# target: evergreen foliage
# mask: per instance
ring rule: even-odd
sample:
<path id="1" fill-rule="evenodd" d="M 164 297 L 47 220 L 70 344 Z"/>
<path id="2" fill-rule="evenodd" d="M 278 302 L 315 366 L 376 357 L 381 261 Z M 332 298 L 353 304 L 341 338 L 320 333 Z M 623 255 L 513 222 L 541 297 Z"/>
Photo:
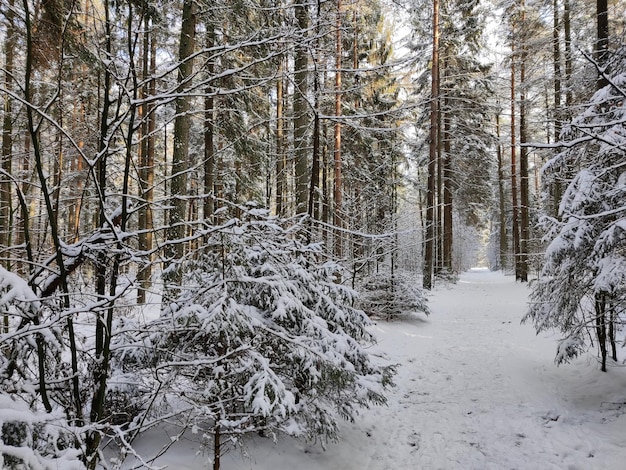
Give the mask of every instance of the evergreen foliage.
<path id="1" fill-rule="evenodd" d="M 241 209 L 243 216 L 210 231 L 195 258 L 186 264 L 183 292 L 138 338 L 140 344 L 152 344 L 152 357 L 135 359 L 136 364 L 151 365 L 133 373 L 168 377 L 163 395 L 174 412 L 183 411 L 188 420 L 215 439 L 227 435 L 232 443 L 238 436 L 255 431 L 274 436 L 279 432 L 309 439 L 333 439 L 337 437 L 337 416 L 352 420 L 359 407 L 385 403 L 384 389 L 392 383 L 393 367 L 374 365 L 363 347 L 373 342 L 373 337 L 367 332 L 368 320 L 363 312 L 351 306 L 355 300 L 355 292 L 336 282 L 341 269 L 337 264 L 323 261 L 322 246 L 303 242 L 303 223 L 269 217 L 265 211 Z"/>
<path id="2" fill-rule="evenodd" d="M 615 333 L 624 320 L 626 301 L 626 163 L 624 122 L 626 124 L 626 74 L 613 77 L 610 84 L 595 93 L 589 106 L 564 129 L 565 149 L 544 166 L 543 173 L 549 183 L 557 179 L 570 180 L 560 204 L 558 217 L 545 216 L 542 221 L 548 243 L 542 273 L 532 293 L 530 310 L 524 319 L 532 321 L 538 331 L 554 328 L 559 329 L 563 335 L 558 345 L 556 363 L 566 362 L 588 348 L 590 344 L 589 333 L 595 331 L 604 365 L 607 346 L 610 342 L 615 356 Z"/>
<path id="3" fill-rule="evenodd" d="M 413 277 L 404 272 L 381 272 L 368 277 L 364 282 L 361 289 L 361 298 L 359 304 L 364 311 L 371 317 L 380 317 L 390 320 L 420 312 L 430 315 L 430 310 L 427 304 L 427 299 Z"/>

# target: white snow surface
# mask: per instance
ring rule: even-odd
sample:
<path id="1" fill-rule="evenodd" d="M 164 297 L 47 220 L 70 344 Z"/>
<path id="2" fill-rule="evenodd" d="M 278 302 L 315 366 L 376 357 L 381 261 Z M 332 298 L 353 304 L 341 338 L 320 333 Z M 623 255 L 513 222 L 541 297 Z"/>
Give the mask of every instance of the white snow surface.
<path id="1" fill-rule="evenodd" d="M 430 297 L 431 315 L 390 322 L 379 321 L 371 329 L 379 341 L 371 352 L 381 361 L 399 365 L 395 388 L 388 392 L 389 405 L 364 410 L 355 423 L 343 423 L 339 442 L 327 444 L 326 450 L 285 437 L 274 443 L 271 439 L 256 437 L 247 441 L 245 453 L 235 450 L 222 457 L 222 470 L 345 470 L 526 469 L 609 470 L 626 468 L 626 367 L 613 365 L 607 373 L 600 372 L 598 363 L 591 353 L 568 365 L 553 365 L 558 334 L 537 336 L 531 325 L 521 325 L 520 320 L 526 310 L 528 286 L 515 282 L 514 278 L 479 268 L 462 275 L 458 284 L 438 288 Z M 180 470 L 212 468 L 210 453 L 205 453 L 197 442 L 200 437 L 188 431 L 154 464 Z M 154 430 L 139 443 L 137 450 L 145 457 L 170 440 L 174 431 Z"/>

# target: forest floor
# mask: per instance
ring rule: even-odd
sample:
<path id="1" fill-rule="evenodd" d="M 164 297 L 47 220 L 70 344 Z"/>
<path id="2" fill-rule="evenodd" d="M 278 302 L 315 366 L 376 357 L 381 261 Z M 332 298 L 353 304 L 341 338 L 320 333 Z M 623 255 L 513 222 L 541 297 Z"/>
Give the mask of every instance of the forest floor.
<path id="1" fill-rule="evenodd" d="M 462 275 L 458 284 L 438 288 L 430 297 L 431 315 L 390 322 L 378 321 L 372 329 L 379 341 L 372 352 L 382 361 L 399 365 L 395 388 L 389 391 L 388 406 L 365 409 L 355 423 L 342 423 L 340 442 L 328 444 L 326 449 L 283 438 L 276 445 L 268 439 L 257 438 L 248 443 L 245 456 L 237 450 L 222 458 L 222 470 L 292 470 L 427 470 L 445 469 L 476 470 L 529 469 L 606 470 L 626 468 L 626 366 L 612 366 L 607 373 L 602 373 L 594 356 L 590 353 L 570 364 L 557 367 L 553 362 L 558 335 L 536 335 L 531 325 L 521 325 L 520 320 L 526 309 L 528 287 L 502 274 L 476 269 Z M 210 456 L 203 453 L 192 440 L 181 439 L 156 464 L 172 469 L 209 469 Z M 138 449 L 146 452 L 168 437 L 155 432 Z"/>

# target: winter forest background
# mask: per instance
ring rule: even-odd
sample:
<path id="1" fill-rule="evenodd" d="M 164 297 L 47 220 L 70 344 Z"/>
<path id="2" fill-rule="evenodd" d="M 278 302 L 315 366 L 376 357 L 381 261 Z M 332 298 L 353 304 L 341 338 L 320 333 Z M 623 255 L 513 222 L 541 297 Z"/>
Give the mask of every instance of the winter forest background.
<path id="1" fill-rule="evenodd" d="M 353 419 L 360 407 L 385 403 L 385 388 L 392 386 L 395 366 L 381 365 L 369 356 L 369 316 L 387 320 L 416 311 L 428 313 L 424 292 L 455 280 L 460 272 L 481 263 L 533 285 L 526 318 L 537 330 L 558 329 L 557 363 L 567 361 L 590 348 L 597 348 L 603 366 L 617 362 L 626 296 L 626 130 L 626 3 L 617 1 L 344 0 L 288 2 L 268 0 L 2 0 L 0 7 L 2 130 L 0 185 L 0 463 L 3 468 L 119 468 L 141 434 L 168 421 L 203 435 L 217 469 L 226 444 L 252 433 L 275 438 L 285 434 L 323 442 L 337 436 L 339 419 Z"/>

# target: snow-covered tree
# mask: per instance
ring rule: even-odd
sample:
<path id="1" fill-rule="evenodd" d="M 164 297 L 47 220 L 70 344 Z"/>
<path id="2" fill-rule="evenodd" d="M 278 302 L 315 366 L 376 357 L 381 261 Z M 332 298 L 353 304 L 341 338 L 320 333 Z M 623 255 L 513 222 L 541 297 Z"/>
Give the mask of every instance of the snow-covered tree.
<path id="1" fill-rule="evenodd" d="M 374 340 L 366 329 L 369 322 L 364 313 L 353 306 L 355 292 L 336 282 L 341 269 L 337 264 L 323 261 L 322 246 L 304 242 L 304 225 L 299 221 L 286 221 L 268 217 L 265 210 L 239 208 L 244 216 L 207 231 L 204 244 L 186 264 L 184 286 L 179 295 L 137 340 L 152 347 L 142 351 L 150 356 L 137 359 L 134 373 L 164 378 L 163 394 L 172 410 L 182 414 L 213 443 L 216 461 L 224 450 L 220 446 L 221 438 L 227 436 L 230 443 L 245 433 L 258 432 L 275 437 L 280 432 L 309 439 L 337 437 L 337 417 L 353 419 L 358 407 L 385 403 L 383 391 L 391 382 L 394 367 L 374 365 L 363 347 Z"/>
<path id="2" fill-rule="evenodd" d="M 427 300 L 422 291 L 418 286 L 413 276 L 408 273 L 400 271 L 392 272 L 384 271 L 371 275 L 366 279 L 361 288 L 361 298 L 359 305 L 368 315 L 382 317 L 388 320 L 402 316 L 409 315 L 420 312 L 430 315 L 430 310 L 427 304 Z"/>
<path id="3" fill-rule="evenodd" d="M 543 167 L 545 181 L 570 180 L 561 201 L 558 218 L 546 216 L 542 219 L 548 244 L 542 273 L 532 293 L 530 309 L 525 319 L 532 321 L 538 331 L 555 328 L 564 334 L 558 345 L 556 361 L 561 364 L 587 349 L 591 340 L 590 332 L 595 331 L 602 361 L 602 369 L 606 371 L 607 345 L 611 345 L 613 359 L 617 360 L 615 339 L 617 329 L 624 320 L 626 297 L 626 75 L 620 74 L 613 77 L 611 83 L 596 92 L 587 108 L 564 129 L 565 149 Z"/>
<path id="4" fill-rule="evenodd" d="M 44 318 L 47 307 L 24 280 L 15 274 L 0 267 L 0 309 L 5 329 L 0 336 L 0 468 L 7 469 L 40 468 L 54 468 L 83 469 L 82 452 L 74 444 L 81 430 L 67 422 L 68 415 L 60 408 L 52 405 L 55 396 L 63 395 L 67 398 L 67 390 L 63 390 L 60 371 L 56 370 L 60 353 L 60 329 L 56 318 Z M 56 382 L 42 371 L 56 372 Z"/>

